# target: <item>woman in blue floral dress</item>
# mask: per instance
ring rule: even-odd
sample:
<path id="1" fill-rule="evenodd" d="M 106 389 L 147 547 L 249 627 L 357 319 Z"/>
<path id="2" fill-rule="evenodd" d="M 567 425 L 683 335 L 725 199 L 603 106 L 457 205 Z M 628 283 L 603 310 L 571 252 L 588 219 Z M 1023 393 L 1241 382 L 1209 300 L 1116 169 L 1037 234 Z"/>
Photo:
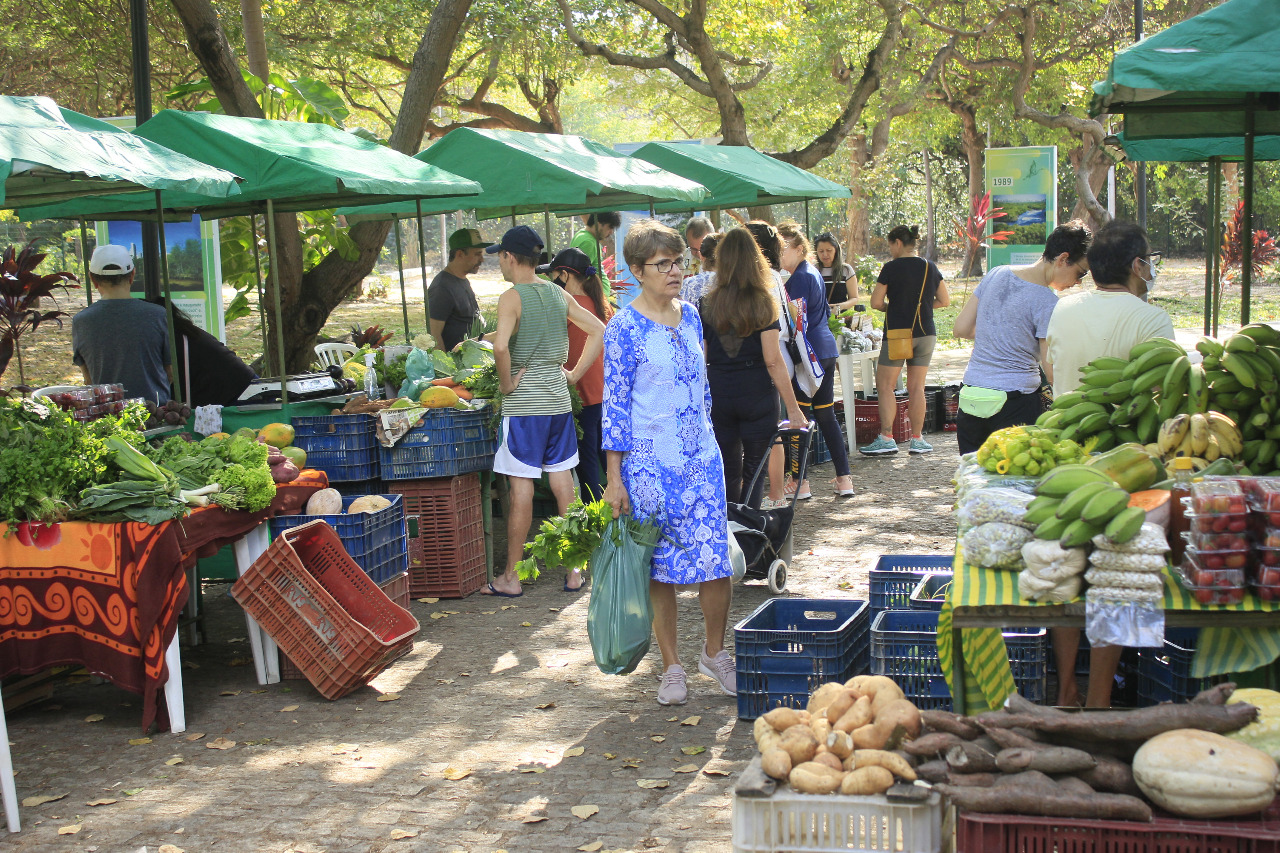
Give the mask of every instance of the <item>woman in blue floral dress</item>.
<path id="1" fill-rule="evenodd" d="M 687 699 L 686 677 L 678 655 L 676 585 L 697 583 L 706 632 L 698 669 L 715 680 L 724 692 L 736 696 L 735 662 L 723 646 L 732 591 L 732 568 L 728 555 L 726 500 L 722 459 L 713 434 L 701 324 L 696 307 L 679 300 L 684 242 L 675 231 L 654 221 L 641 221 L 630 228 L 623 247 L 624 258 L 641 287 L 638 296 L 612 318 L 605 333 L 605 396 L 602 415 L 603 446 L 607 457 L 607 486 L 603 498 L 613 506 L 615 516 L 632 512 L 637 518 L 656 518 L 664 535 L 653 555 L 650 592 L 654 611 L 654 630 L 665 669 L 657 695 L 660 705 L 683 704 Z"/>

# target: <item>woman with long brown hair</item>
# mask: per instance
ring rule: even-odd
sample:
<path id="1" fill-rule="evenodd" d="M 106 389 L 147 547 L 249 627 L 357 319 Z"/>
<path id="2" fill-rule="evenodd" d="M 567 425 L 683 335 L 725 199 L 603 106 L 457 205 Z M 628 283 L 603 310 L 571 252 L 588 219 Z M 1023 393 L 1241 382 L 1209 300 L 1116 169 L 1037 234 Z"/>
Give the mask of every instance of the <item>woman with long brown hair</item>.
<path id="1" fill-rule="evenodd" d="M 760 478 L 752 495 L 742 494 L 756 468 L 762 462 L 777 428 L 777 396 L 781 393 L 792 428 L 803 427 L 807 422 L 796 400 L 780 350 L 780 309 L 773 273 L 752 236 L 746 229 L 736 228 L 726 233 L 715 249 L 717 269 L 714 286 L 699 304 L 707 359 L 714 434 L 724 462 L 727 499 L 759 508 L 764 480 Z"/>

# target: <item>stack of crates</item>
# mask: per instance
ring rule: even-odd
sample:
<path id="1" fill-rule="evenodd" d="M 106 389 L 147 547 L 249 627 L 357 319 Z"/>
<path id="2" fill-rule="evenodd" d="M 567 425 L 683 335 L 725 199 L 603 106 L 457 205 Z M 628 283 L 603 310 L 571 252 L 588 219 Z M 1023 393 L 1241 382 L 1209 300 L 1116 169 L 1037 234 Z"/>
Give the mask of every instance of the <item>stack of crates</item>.
<path id="1" fill-rule="evenodd" d="M 325 472 L 331 485 L 344 495 L 355 496 L 382 493 L 378 487 L 379 465 L 375 416 L 367 414 L 341 414 L 307 417 L 295 416 L 290 420 L 295 432 L 294 445 L 307 452 L 307 467 Z"/>
<path id="2" fill-rule="evenodd" d="M 952 699 L 939 663 L 937 647 L 937 627 L 942 601 L 933 599 L 933 593 L 952 580 L 953 555 L 882 555 L 869 573 L 871 624 L 870 639 L 871 673 L 893 677 L 910 700 L 923 709 L 951 709 Z M 1047 694 L 1048 637 L 1044 628 L 1032 629 L 1005 629 L 1004 635 L 1015 683 L 1020 694 L 1034 702 L 1042 702 Z"/>
<path id="3" fill-rule="evenodd" d="M 426 479 L 388 481 L 387 488 L 403 498 L 409 525 L 408 561 L 410 593 L 412 597 L 463 598 L 477 591 L 485 582 L 487 570 L 479 473 L 469 473 L 450 477 Z"/>
<path id="4" fill-rule="evenodd" d="M 799 599 L 774 598 L 767 601 L 734 628 L 737 681 L 738 715 L 743 720 L 753 719 L 776 707 L 805 707 L 812 692 L 824 682 L 842 681 L 866 672 L 870 659 L 869 636 L 869 611 L 867 602 L 855 600 Z"/>
<path id="5" fill-rule="evenodd" d="M 1191 665 L 1197 646 L 1199 628 L 1166 628 L 1163 648 L 1137 648 L 1135 666 L 1137 706 L 1141 707 L 1159 704 L 1163 702 L 1185 703 L 1224 678 L 1191 678 Z"/>

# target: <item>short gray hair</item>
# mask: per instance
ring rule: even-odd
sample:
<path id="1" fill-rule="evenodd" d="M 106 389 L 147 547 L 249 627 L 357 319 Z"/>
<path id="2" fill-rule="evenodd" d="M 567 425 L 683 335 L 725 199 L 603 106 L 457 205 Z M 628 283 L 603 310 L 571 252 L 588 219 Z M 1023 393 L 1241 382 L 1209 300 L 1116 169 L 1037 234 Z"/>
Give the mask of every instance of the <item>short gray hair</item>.
<path id="1" fill-rule="evenodd" d="M 681 255 L 686 247 L 685 242 L 675 230 L 655 220 L 647 219 L 635 223 L 628 229 L 623 248 L 624 259 L 628 266 L 639 267 L 661 251 L 666 251 L 677 256 Z"/>

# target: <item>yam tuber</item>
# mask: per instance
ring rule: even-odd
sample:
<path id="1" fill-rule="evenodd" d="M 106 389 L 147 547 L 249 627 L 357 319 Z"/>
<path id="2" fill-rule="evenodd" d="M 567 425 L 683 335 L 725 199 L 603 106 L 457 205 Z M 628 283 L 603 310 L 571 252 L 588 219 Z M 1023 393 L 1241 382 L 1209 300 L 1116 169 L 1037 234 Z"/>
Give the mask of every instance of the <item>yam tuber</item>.
<path id="1" fill-rule="evenodd" d="M 924 763 L 915 768 L 918 778 L 934 784 L 949 784 L 961 786 L 984 787 L 991 787 L 995 782 L 997 775 L 990 773 L 963 773 L 953 770 L 944 760 L 937 760 Z"/>
<path id="2" fill-rule="evenodd" d="M 1117 794 L 1094 794 L 1086 796 L 1060 791 L 1051 792 L 1035 789 L 1029 790 L 1011 787 L 979 787 L 938 784 L 936 789 L 948 797 L 953 805 L 966 810 L 983 813 L 1017 814 L 1113 820 L 1152 821 L 1151 808 L 1139 798 Z"/>
<path id="3" fill-rule="evenodd" d="M 985 731 L 986 736 L 996 743 L 1000 749 L 1015 749 L 1019 748 L 1032 749 L 1044 746 L 1045 745 L 1024 736 L 1011 729 L 1004 729 L 992 726 Z"/>
<path id="4" fill-rule="evenodd" d="M 946 732 L 965 740 L 971 740 L 982 734 L 982 730 L 970 719 L 949 711 L 939 710 L 926 710 L 920 712 L 923 725 L 929 732 Z"/>
<path id="5" fill-rule="evenodd" d="M 1018 748 L 1001 750 L 996 756 L 996 764 L 999 770 L 1006 773 L 1014 773 L 1026 770 L 1033 770 L 1049 774 L 1069 774 L 1091 769 L 1096 766 L 1096 761 L 1092 755 L 1084 751 L 1062 746 L 1043 746 L 1036 749 Z"/>
<path id="6" fill-rule="evenodd" d="M 839 787 L 841 793 L 848 795 L 869 795 L 882 794 L 894 785 L 893 773 L 880 766 L 868 766 L 856 769 L 846 774 Z"/>
<path id="7" fill-rule="evenodd" d="M 812 762 L 806 762 L 792 768 L 788 779 L 791 786 L 796 790 L 802 793 L 817 794 L 829 794 L 839 790 L 845 774 L 820 763 Z"/>
<path id="8" fill-rule="evenodd" d="M 951 747 L 961 743 L 964 739 L 951 732 L 935 731 L 924 735 L 903 745 L 903 750 L 912 755 L 921 756 L 932 756 L 945 753 Z"/>
<path id="9" fill-rule="evenodd" d="M 1070 738 L 1084 742 L 1145 742 L 1159 734 L 1179 729 L 1196 729 L 1221 734 L 1235 731 L 1249 724 L 1257 717 L 1258 708 L 1245 703 L 1219 705 L 1207 703 L 1164 704 L 1127 711 L 1098 711 L 1085 714 L 1071 714 L 1031 705 L 1034 711 L 1014 708 L 1015 693 L 1009 700 L 1009 708 L 1017 712 L 1005 716 L 1003 722 L 993 715 L 982 715 L 993 724 L 1007 723 L 1001 727 L 1024 726 L 1051 736 Z"/>
<path id="10" fill-rule="evenodd" d="M 1059 788 L 1065 792 L 1087 796 L 1091 795 L 1096 793 L 1095 789 L 1082 779 L 1077 776 L 1072 776 L 1068 775 L 1056 780 Z"/>
<path id="11" fill-rule="evenodd" d="M 787 781 L 792 767 L 791 757 L 786 751 L 779 748 L 774 748 L 762 754 L 761 761 L 763 770 L 769 777 L 781 781 Z"/>
<path id="12" fill-rule="evenodd" d="M 945 760 L 933 760 L 921 764 L 915 768 L 918 778 L 934 784 L 947 782 L 951 769 Z"/>
<path id="13" fill-rule="evenodd" d="M 946 754 L 946 761 L 951 768 L 963 772 L 994 772 L 998 770 L 994 754 L 971 742 L 962 742 L 950 748 Z"/>
<path id="14" fill-rule="evenodd" d="M 1058 788 L 1057 783 L 1047 775 L 1039 771 L 1029 770 L 1020 772 L 1003 774 L 995 777 L 995 787 L 1010 787 L 1018 789 L 1031 789 L 1054 790 Z"/>
<path id="15" fill-rule="evenodd" d="M 1141 793 L 1134 779 L 1131 764 L 1111 756 L 1095 754 L 1096 767 L 1079 773 L 1079 777 L 1097 791 L 1126 794 L 1137 796 Z"/>

